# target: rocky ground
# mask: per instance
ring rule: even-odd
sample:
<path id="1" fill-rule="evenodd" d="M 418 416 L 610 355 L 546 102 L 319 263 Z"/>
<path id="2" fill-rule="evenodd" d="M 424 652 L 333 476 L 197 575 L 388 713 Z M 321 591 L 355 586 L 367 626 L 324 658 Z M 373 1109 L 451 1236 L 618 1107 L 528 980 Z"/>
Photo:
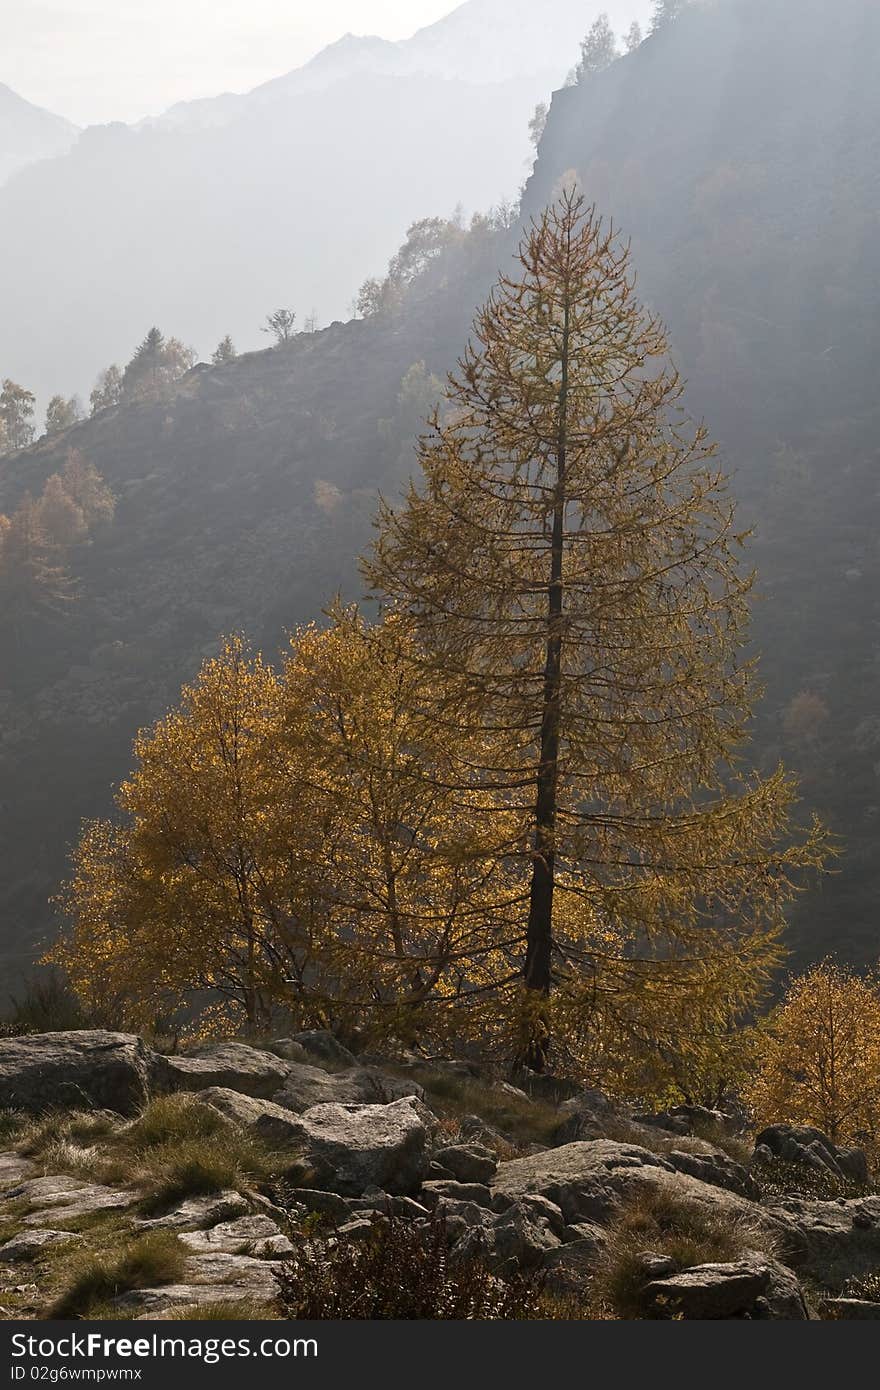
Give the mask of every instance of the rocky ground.
<path id="1" fill-rule="evenodd" d="M 257 1048 L 227 1041 L 168 1057 L 128 1034 L 77 1031 L 0 1040 L 0 1315 L 8 1318 L 100 1315 L 129 1318 L 279 1316 L 277 1270 L 306 1248 L 344 1249 L 374 1237 L 379 1222 L 443 1230 L 451 1267 L 474 1258 L 501 1280 L 539 1281 L 547 1317 L 782 1318 L 880 1318 L 880 1199 L 860 1150 L 837 1148 L 816 1131 L 779 1124 L 748 1140 L 740 1117 L 688 1106 L 653 1116 L 548 1078 L 526 1077 L 523 1090 L 467 1064 L 409 1056 L 395 1061 L 351 1055 L 327 1033 L 304 1033 Z"/>

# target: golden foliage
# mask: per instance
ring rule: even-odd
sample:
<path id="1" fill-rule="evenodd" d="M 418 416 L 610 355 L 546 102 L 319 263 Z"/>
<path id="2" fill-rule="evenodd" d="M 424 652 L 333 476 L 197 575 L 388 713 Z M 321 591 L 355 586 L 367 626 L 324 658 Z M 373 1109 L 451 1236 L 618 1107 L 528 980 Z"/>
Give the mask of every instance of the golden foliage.
<path id="1" fill-rule="evenodd" d="M 696 1056 L 728 1036 L 741 1010 L 759 997 L 779 954 L 779 937 L 799 869 L 822 861 L 826 843 L 818 825 L 794 846 L 787 833 L 796 790 L 785 772 L 749 776 L 737 763 L 751 715 L 754 673 L 745 653 L 751 575 L 741 571 L 731 499 L 704 428 L 688 424 L 663 327 L 636 299 L 627 248 L 571 192 L 535 222 L 520 249 L 520 276 L 503 278 L 475 320 L 474 335 L 420 446 L 421 485 L 412 484 L 399 510 L 383 503 L 374 553 L 363 566 L 370 582 L 414 628 L 414 657 L 451 751 L 456 786 L 479 786 L 510 809 L 494 823 L 494 853 L 530 885 L 524 983 L 545 1001 L 520 1000 L 510 1026 L 533 1036 L 525 1055 L 540 1066 L 551 1034 L 558 1041 L 554 1063 L 594 1068 L 609 1038 L 616 1056 L 643 1054 L 647 1038 L 684 1033 Z M 651 1043 L 646 1064 L 670 1072 Z"/>
<path id="2" fill-rule="evenodd" d="M 874 977 L 860 977 L 828 960 L 794 981 L 760 1036 L 756 1073 L 746 1089 L 746 1098 L 753 1109 L 759 1126 L 786 1120 L 816 1127 L 837 1144 L 858 1143 L 880 1154 L 880 982 Z"/>

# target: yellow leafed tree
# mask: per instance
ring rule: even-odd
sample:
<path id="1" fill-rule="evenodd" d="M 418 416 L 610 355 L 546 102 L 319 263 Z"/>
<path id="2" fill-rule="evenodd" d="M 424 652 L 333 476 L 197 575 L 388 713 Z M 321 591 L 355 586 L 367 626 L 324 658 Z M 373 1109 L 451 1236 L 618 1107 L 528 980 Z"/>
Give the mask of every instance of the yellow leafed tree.
<path id="1" fill-rule="evenodd" d="M 826 961 L 793 982 L 762 1033 L 755 1075 L 745 1092 L 759 1126 L 784 1121 L 815 1126 L 837 1144 L 857 1143 L 868 1147 L 876 1158 L 880 1152 L 880 987 L 875 977 L 864 978 Z"/>
<path id="2" fill-rule="evenodd" d="M 422 476 L 397 510 L 383 503 L 377 543 L 364 568 L 370 583 L 414 626 L 414 658 L 464 788 L 474 784 L 473 748 L 481 745 L 480 782 L 515 812 L 496 823 L 495 852 L 505 863 L 518 863 L 529 884 L 519 1017 L 521 1059 L 542 1070 L 555 1035 L 554 1064 L 589 1069 L 596 1060 L 596 1028 L 618 1033 L 617 1050 L 642 1046 L 660 1001 L 707 1046 L 728 1032 L 741 1007 L 758 998 L 771 971 L 798 869 L 822 861 L 825 843 L 817 826 L 796 845 L 786 835 L 796 789 L 782 770 L 769 777 L 745 774 L 738 762 L 751 713 L 754 671 L 745 656 L 750 575 L 742 571 L 732 505 L 705 429 L 688 423 L 663 327 L 636 298 L 629 253 L 572 191 L 535 222 L 520 248 L 519 274 L 502 277 L 475 321 L 473 337 L 418 450 Z"/>

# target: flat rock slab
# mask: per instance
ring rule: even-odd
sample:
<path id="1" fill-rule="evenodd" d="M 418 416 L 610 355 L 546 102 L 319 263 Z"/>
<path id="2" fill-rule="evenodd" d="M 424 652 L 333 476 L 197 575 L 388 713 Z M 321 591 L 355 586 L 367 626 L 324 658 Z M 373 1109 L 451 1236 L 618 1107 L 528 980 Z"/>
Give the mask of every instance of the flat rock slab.
<path id="1" fill-rule="evenodd" d="M 744 1318 L 807 1320 L 808 1314 L 798 1281 L 792 1273 L 773 1260 L 755 1258 L 729 1263 L 707 1264 L 649 1283 L 644 1290 L 645 1298 L 657 1317 L 685 1320 L 722 1320 Z"/>
<path id="2" fill-rule="evenodd" d="M 208 1304 L 253 1302 L 268 1303 L 277 1296 L 277 1286 L 272 1281 L 274 1286 L 271 1293 L 266 1293 L 262 1286 L 230 1284 L 208 1285 L 173 1285 L 133 1291 L 113 1301 L 114 1308 L 125 1313 L 134 1320 L 148 1320 L 162 1316 L 166 1312 L 202 1307 Z"/>
<path id="3" fill-rule="evenodd" d="M 51 1229 L 26 1230 L 15 1236 L 0 1247 L 0 1262 L 15 1262 L 34 1258 L 40 1255 L 45 1249 L 73 1241 L 77 1238 L 73 1233 Z"/>
<path id="4" fill-rule="evenodd" d="M 194 1285 L 205 1284 L 214 1286 L 225 1285 L 240 1286 L 248 1291 L 247 1296 L 262 1298 L 274 1297 L 277 1292 L 277 1284 L 273 1274 L 271 1262 L 250 1256 L 214 1251 L 206 1254 L 196 1255 L 187 1261 L 185 1271 L 186 1281 Z"/>
<path id="5" fill-rule="evenodd" d="M 86 1030 L 48 1033 L 0 1040 L 0 1107 L 37 1112 L 55 1108 L 86 1109 L 105 1108 L 124 1115 L 134 1114 L 146 1104 L 150 1096 L 153 1067 L 157 1056 L 138 1036 L 101 1030 Z"/>
<path id="6" fill-rule="evenodd" d="M 125 1209 L 135 1205 L 140 1199 L 140 1193 L 85 1182 L 81 1179 L 60 1175 L 29 1180 L 8 1191 L 4 1197 L 10 1201 L 26 1201 L 34 1210 L 22 1219 L 22 1225 L 29 1227 L 50 1226 L 64 1228 L 66 1222 L 104 1210 Z"/>
<path id="7" fill-rule="evenodd" d="M 29 1178 L 36 1171 L 33 1162 L 12 1151 L 0 1153 L 0 1194 L 6 1196 L 6 1189 L 19 1184 Z"/>
<path id="8" fill-rule="evenodd" d="M 180 1239 L 195 1254 L 211 1254 L 215 1253 L 246 1254 L 264 1258 L 275 1258 L 292 1254 L 294 1247 L 290 1240 L 282 1234 L 270 1217 L 263 1215 L 248 1215 L 235 1220 L 222 1222 L 209 1229 L 181 1233 Z"/>
<path id="9" fill-rule="evenodd" d="M 157 1057 L 155 1069 L 156 1084 L 161 1090 L 195 1092 L 214 1086 L 227 1087 L 253 1097 L 271 1098 L 284 1084 L 290 1071 L 290 1064 L 270 1053 L 239 1043 L 228 1042 L 206 1046 L 191 1054 Z"/>
<path id="10" fill-rule="evenodd" d="M 189 1198 L 167 1212 L 151 1218 L 137 1218 L 133 1224 L 140 1229 L 196 1230 L 209 1228 L 248 1214 L 250 1208 L 247 1200 L 236 1190 L 225 1190 L 217 1193 Z"/>

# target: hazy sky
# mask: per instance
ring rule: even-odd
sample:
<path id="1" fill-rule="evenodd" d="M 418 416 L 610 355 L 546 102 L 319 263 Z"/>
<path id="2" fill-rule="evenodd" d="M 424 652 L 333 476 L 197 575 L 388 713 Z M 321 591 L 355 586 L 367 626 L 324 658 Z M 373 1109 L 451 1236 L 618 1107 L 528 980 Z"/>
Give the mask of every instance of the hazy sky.
<path id="1" fill-rule="evenodd" d="M 214 95 L 225 90 L 243 91 L 301 64 L 319 49 L 349 31 L 402 39 L 457 7 L 457 0 L 3 0 L 0 79 L 21 95 L 80 124 L 135 119 L 162 111 L 177 100 Z"/>

